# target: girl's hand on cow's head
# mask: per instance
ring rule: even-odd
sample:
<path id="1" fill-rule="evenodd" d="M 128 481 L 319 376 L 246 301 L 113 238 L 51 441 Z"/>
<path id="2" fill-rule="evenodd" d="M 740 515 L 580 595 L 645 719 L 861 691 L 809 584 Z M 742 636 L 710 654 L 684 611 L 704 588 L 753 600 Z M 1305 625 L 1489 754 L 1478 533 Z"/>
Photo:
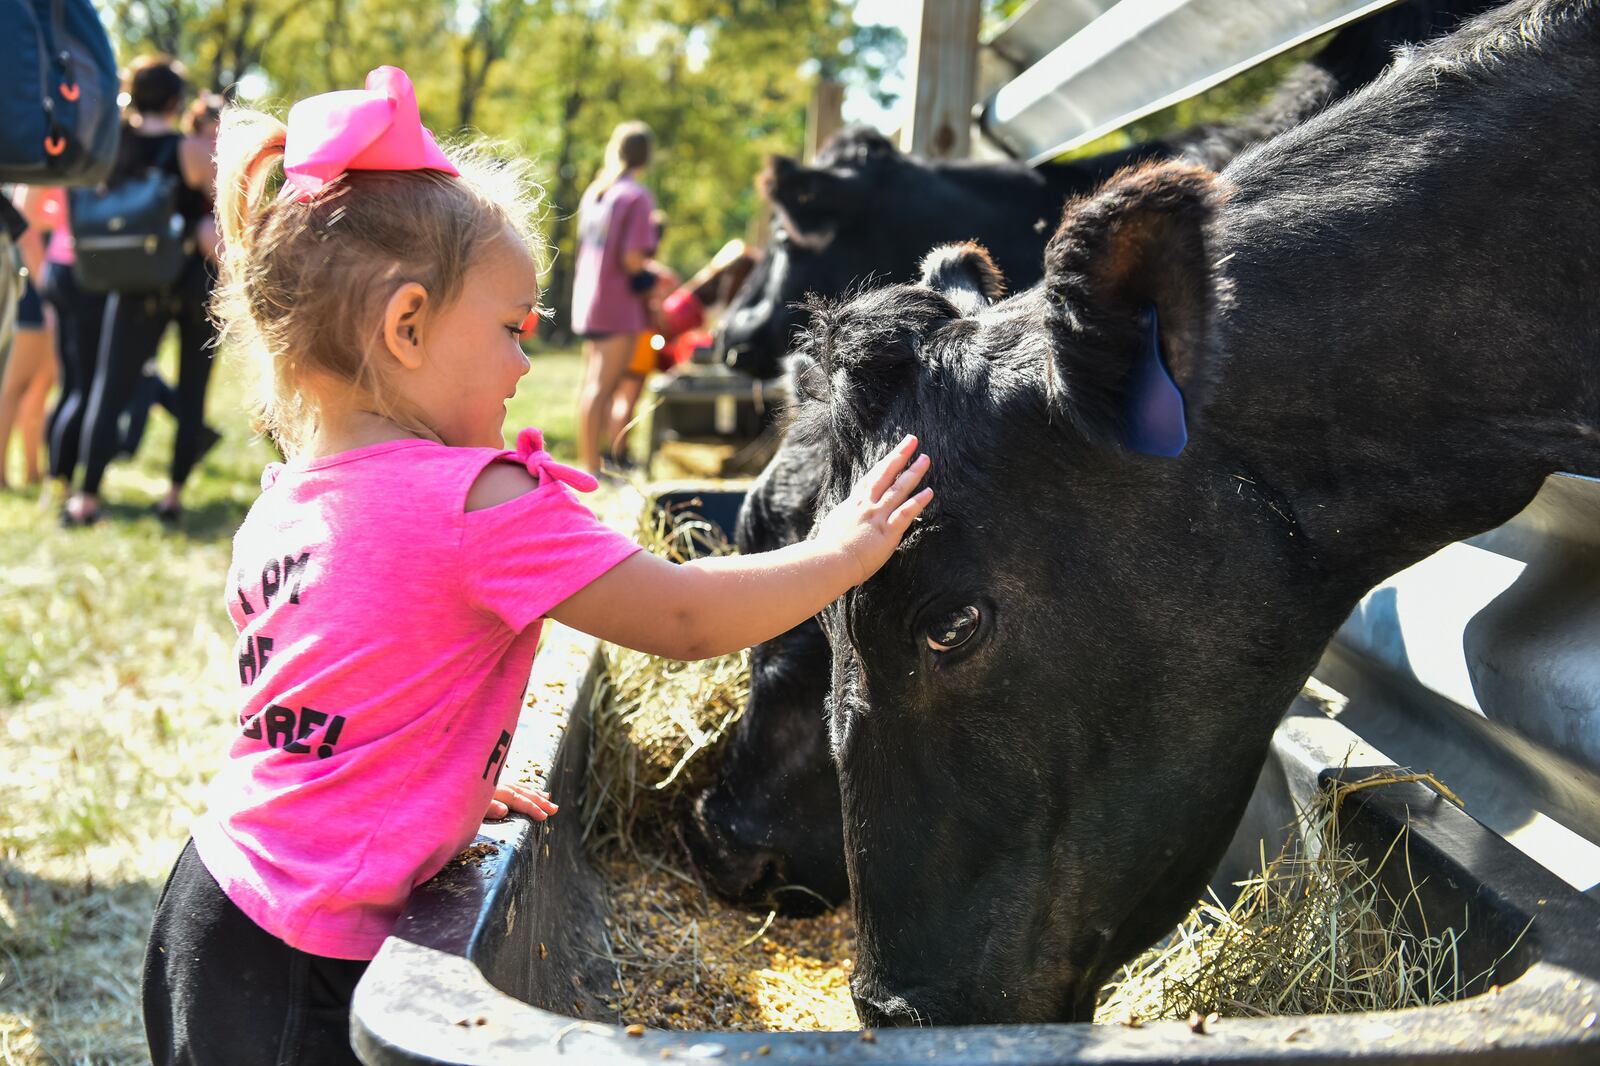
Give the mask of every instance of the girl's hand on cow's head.
<path id="1" fill-rule="evenodd" d="M 853 559 L 859 570 L 858 583 L 866 580 L 888 560 L 912 522 L 921 514 L 933 497 L 932 488 L 915 491 L 932 462 L 926 454 L 915 455 L 918 443 L 916 436 L 908 435 L 856 483 L 849 497 L 832 509 L 818 524 L 816 541 Z"/>
<path id="2" fill-rule="evenodd" d="M 486 815 L 487 820 L 505 819 L 511 812 L 526 814 L 535 821 L 543 821 L 560 809 L 546 793 L 526 786 L 500 784 L 496 787 Z"/>

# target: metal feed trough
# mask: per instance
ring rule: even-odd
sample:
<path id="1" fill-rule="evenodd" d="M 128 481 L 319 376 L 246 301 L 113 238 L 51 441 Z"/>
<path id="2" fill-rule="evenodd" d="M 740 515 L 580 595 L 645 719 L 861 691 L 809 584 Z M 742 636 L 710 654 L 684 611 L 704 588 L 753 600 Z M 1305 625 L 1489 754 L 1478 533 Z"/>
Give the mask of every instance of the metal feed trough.
<path id="1" fill-rule="evenodd" d="M 1444 750 L 1416 760 L 1462 792 L 1468 810 L 1501 830 L 1494 831 L 1420 785 L 1401 784 L 1361 793 L 1341 808 L 1341 838 L 1366 856 L 1379 857 L 1409 825 L 1407 883 L 1389 886 L 1398 899 L 1416 887 L 1422 913 L 1463 921 L 1462 972 L 1490 971 L 1496 989 L 1449 1006 L 1358 1015 L 1222 1020 L 1199 1036 L 1177 1021 L 1143 1026 L 1041 1025 L 882 1031 L 867 1043 L 859 1033 L 651 1032 L 631 1038 L 622 1027 L 574 1018 L 605 1016 L 600 1000 L 614 976 L 603 961 L 604 905 L 598 876 L 586 861 L 574 809 L 541 827 L 521 818 L 485 825 L 476 858 L 453 865 L 419 889 L 357 990 L 353 1011 L 355 1049 L 370 1064 L 479 1063 L 552 1060 L 661 1062 L 663 1058 L 785 1062 L 1214 1063 L 1600 1063 L 1600 869 L 1593 844 L 1550 817 L 1600 800 L 1573 772 L 1577 759 L 1547 764 L 1530 754 L 1541 743 L 1524 730 L 1509 750 L 1493 748 L 1493 721 L 1470 741 L 1441 742 L 1440 716 L 1478 714 L 1434 706 L 1448 697 L 1360 650 L 1367 620 L 1398 611 L 1397 632 L 1415 641 L 1459 628 L 1448 613 L 1472 597 L 1459 589 L 1428 629 L 1428 610 L 1405 607 L 1417 583 L 1466 547 L 1495 557 L 1474 569 L 1507 589 L 1472 615 L 1492 620 L 1510 595 L 1512 641 L 1546 613 L 1520 610 L 1518 583 L 1555 580 L 1588 615 L 1553 623 L 1563 636 L 1594 632 L 1600 562 L 1600 483 L 1557 476 L 1519 519 L 1464 546 L 1452 546 L 1373 592 L 1330 650 L 1322 675 L 1339 677 L 1347 692 L 1298 701 L 1283 721 L 1219 882 L 1249 868 L 1264 838 L 1269 849 L 1313 792 L 1334 777 L 1360 778 L 1396 760 L 1346 726 L 1374 711 L 1398 720 L 1385 736 Z M 557 627 L 546 640 L 530 702 L 509 758 L 507 772 L 545 782 L 560 797 L 578 796 L 589 737 L 589 699 L 598 650 L 594 640 Z M 1600 723 L 1594 658 L 1567 657 L 1572 669 L 1552 667 L 1552 655 L 1531 654 L 1528 686 L 1566 693 L 1542 721 L 1593 731 Z M 1569 770 L 1559 810 L 1518 785 L 1541 766 Z M 707 490 L 700 511 L 730 524 L 740 495 Z M 1545 857 L 1559 873 L 1524 854 L 1549 838 L 1560 846 Z M 1569 699 L 1575 688 L 1587 691 L 1587 713 L 1573 719 Z M 1443 669 L 1445 656 L 1416 660 Z M 1568 640 L 1551 642 L 1555 662 Z M 1375 645 L 1392 656 L 1393 637 Z M 1541 831 L 1520 841 L 1525 826 Z"/>
<path id="2" fill-rule="evenodd" d="M 880 1031 L 868 1042 L 858 1033 L 647 1032 L 635 1037 L 601 1019 L 613 974 L 603 957 L 605 906 L 601 880 L 586 860 L 574 807 L 540 827 L 521 817 L 483 826 L 480 845 L 418 890 L 355 993 L 351 1032 L 358 1055 L 369 1064 L 631 1061 L 1031 1063 L 1600 1063 L 1600 481 L 1556 475 L 1523 514 L 1500 528 L 1444 550 L 1375 588 L 1332 642 L 1316 672 L 1320 700 L 1297 700 L 1278 730 L 1249 810 L 1217 879 L 1222 884 L 1253 867 L 1262 839 L 1270 850 L 1297 807 L 1333 775 L 1361 776 L 1391 764 L 1432 771 L 1462 797 L 1465 813 L 1421 785 L 1403 784 L 1357 793 L 1341 809 L 1341 838 L 1368 855 L 1381 855 L 1409 824 L 1409 866 L 1423 912 L 1469 928 L 1461 943 L 1463 973 L 1492 969 L 1494 989 L 1452 1005 L 1357 1015 L 1222 1020 L 1198 1035 L 1179 1022 L 1124 1026 L 1039 1025 Z M 981 115 L 985 137 L 1026 159 L 1046 158 L 1385 4 L 1341 0 L 1035 0 L 988 44 L 1012 81 L 988 96 Z M 552 626 L 505 772 L 544 782 L 561 799 L 578 797 L 589 744 L 588 708 L 598 649 L 589 638 Z M 730 524 L 739 495 L 706 491 L 704 513 Z"/>

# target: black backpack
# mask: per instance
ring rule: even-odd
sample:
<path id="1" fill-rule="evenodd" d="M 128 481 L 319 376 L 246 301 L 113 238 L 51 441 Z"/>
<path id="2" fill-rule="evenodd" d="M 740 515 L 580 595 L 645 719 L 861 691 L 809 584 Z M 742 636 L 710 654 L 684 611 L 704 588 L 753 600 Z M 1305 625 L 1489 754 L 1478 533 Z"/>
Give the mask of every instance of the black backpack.
<path id="1" fill-rule="evenodd" d="M 0 181 L 40 185 L 92 185 L 104 180 L 113 167 L 119 139 L 118 81 L 114 54 L 91 0 L 5 0 L 0 5 L 0 42 L 6 59 L 0 65 Z"/>
<path id="2" fill-rule="evenodd" d="M 78 283 L 89 291 L 146 294 L 168 290 L 181 275 L 187 255 L 185 223 L 177 205 L 182 182 L 173 165 L 181 138 L 174 136 L 161 156 L 141 173 L 131 175 L 106 188 L 70 190 L 69 217 L 74 240 L 75 272 Z"/>

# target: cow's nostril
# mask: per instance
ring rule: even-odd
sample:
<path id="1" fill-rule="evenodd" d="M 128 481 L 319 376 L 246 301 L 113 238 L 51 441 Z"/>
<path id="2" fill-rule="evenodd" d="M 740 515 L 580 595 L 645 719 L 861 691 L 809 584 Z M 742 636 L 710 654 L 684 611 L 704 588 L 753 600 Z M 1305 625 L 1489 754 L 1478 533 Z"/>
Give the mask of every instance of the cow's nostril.
<path id="1" fill-rule="evenodd" d="M 714 803 L 708 803 L 709 791 L 692 803 L 685 835 L 691 858 L 698 869 L 718 894 L 735 901 L 749 903 L 765 902 L 772 890 L 783 883 L 787 870 L 786 856 L 768 847 L 743 840 L 734 824 L 720 817 Z"/>
<path id="2" fill-rule="evenodd" d="M 859 1018 L 865 1028 L 916 1027 L 931 1025 L 931 1021 L 924 1012 L 917 1010 L 903 997 L 876 991 L 853 983 L 852 996 Z"/>

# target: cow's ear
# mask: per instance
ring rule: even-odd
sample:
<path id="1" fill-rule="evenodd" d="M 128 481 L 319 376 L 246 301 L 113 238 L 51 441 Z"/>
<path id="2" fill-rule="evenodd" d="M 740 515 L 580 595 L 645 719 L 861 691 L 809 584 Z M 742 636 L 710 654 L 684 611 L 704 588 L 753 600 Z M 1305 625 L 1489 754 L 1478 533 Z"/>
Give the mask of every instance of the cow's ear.
<path id="1" fill-rule="evenodd" d="M 1208 222 L 1225 196 L 1218 175 L 1202 168 L 1178 164 L 1155 164 L 1122 171 L 1093 193 L 1069 204 L 1045 254 L 1044 296 L 1052 307 L 1055 356 L 1076 421 L 1096 437 L 1109 436 L 1133 450 L 1170 455 L 1182 450 L 1189 425 L 1204 402 L 1210 379 L 1205 340 L 1215 301 L 1213 270 L 1207 247 Z"/>
<path id="2" fill-rule="evenodd" d="M 784 366 L 792 394 L 799 402 L 827 402 L 830 392 L 826 372 L 809 352 L 799 348 L 785 357 Z"/>
<path id="3" fill-rule="evenodd" d="M 920 267 L 920 283 L 939 292 L 952 302 L 964 315 L 972 315 L 1002 298 L 1005 290 L 1003 275 L 986 249 L 974 241 L 940 246 L 925 256 Z"/>
<path id="4" fill-rule="evenodd" d="M 797 236 L 831 237 L 842 219 L 853 216 L 860 206 L 858 182 L 849 174 L 828 169 L 806 166 L 787 156 L 769 156 L 766 168 L 758 180 L 759 189 L 782 213 Z"/>

